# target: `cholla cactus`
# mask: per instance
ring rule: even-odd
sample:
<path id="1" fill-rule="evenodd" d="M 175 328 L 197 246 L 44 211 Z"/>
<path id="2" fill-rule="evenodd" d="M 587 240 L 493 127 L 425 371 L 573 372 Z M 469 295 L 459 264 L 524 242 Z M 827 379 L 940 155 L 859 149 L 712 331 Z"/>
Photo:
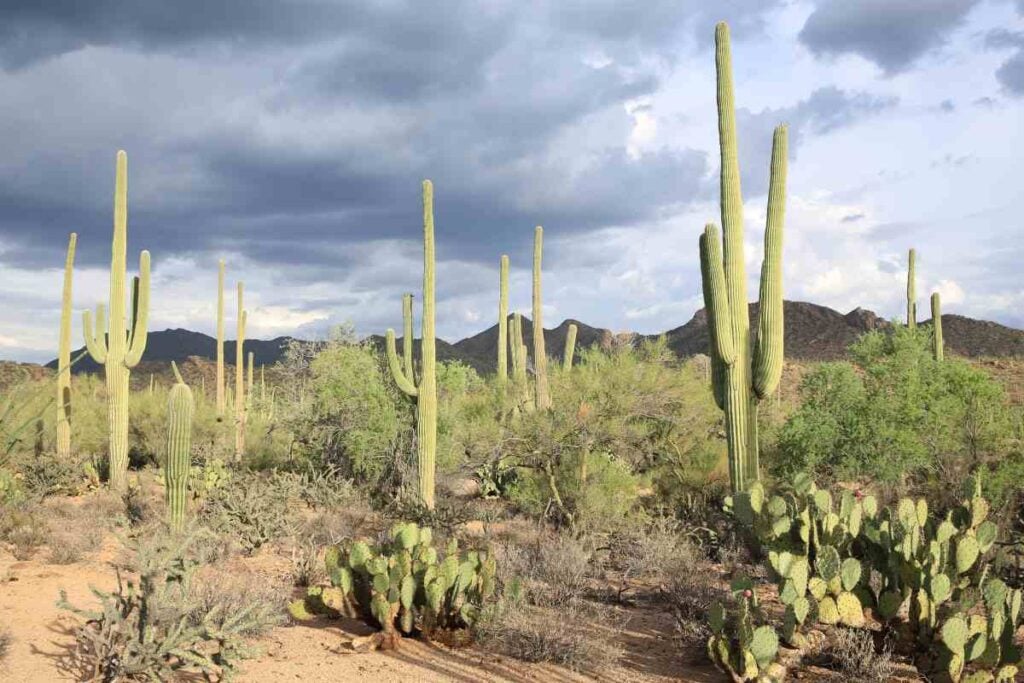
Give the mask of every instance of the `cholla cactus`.
<path id="1" fill-rule="evenodd" d="M 933 335 L 933 356 L 935 360 L 941 362 L 944 358 L 944 346 L 942 328 L 942 319 L 940 293 L 934 292 L 931 296 L 931 304 Z"/>
<path id="2" fill-rule="evenodd" d="M 787 133 L 785 125 L 774 129 L 764 253 L 760 285 L 758 330 L 756 346 L 751 350 L 747 296 L 747 282 L 744 258 L 743 221 L 728 26 L 721 22 L 716 29 L 716 61 L 718 84 L 718 112 L 721 159 L 721 214 L 725 241 L 719 242 L 717 227 L 709 223 L 700 239 L 700 260 L 713 363 L 713 377 L 716 400 L 725 413 L 731 485 L 734 491 L 742 491 L 759 478 L 756 402 L 771 394 L 780 380 L 783 360 L 783 310 L 781 265 L 787 155 Z"/>
<path id="3" fill-rule="evenodd" d="M 404 369 L 397 356 L 394 330 L 388 329 L 386 335 L 386 352 L 391 372 L 399 388 L 417 401 L 417 431 L 419 494 L 422 503 L 429 509 L 434 509 L 437 432 L 436 358 L 435 319 L 435 256 L 433 202 L 433 188 L 430 180 L 423 180 L 424 259 L 420 378 L 417 384 L 412 369 L 412 345 L 411 296 L 402 302 L 405 322 L 405 346 Z"/>
<path id="4" fill-rule="evenodd" d="M 60 326 L 57 377 L 57 393 L 56 448 L 57 454 L 61 459 L 69 458 L 71 454 L 71 324 L 73 277 L 73 269 L 77 238 L 77 233 L 70 233 L 67 249 L 63 283 Z"/>
<path id="5" fill-rule="evenodd" d="M 184 382 L 176 365 L 172 360 L 172 367 L 177 383 L 170 389 L 168 403 L 168 424 L 166 454 L 166 460 L 164 465 L 165 491 L 169 524 L 173 530 L 180 530 L 184 520 L 188 488 L 188 478 L 191 462 L 191 440 L 192 420 L 194 403 L 191 390 Z"/>
<path id="6" fill-rule="evenodd" d="M 431 529 L 408 523 L 392 527 L 389 541 L 375 546 L 364 540 L 352 541 L 327 549 L 324 562 L 332 584 L 330 588 L 311 588 L 304 599 L 293 603 L 289 609 L 294 618 L 305 619 L 317 614 L 358 617 L 380 627 L 381 632 L 354 644 L 358 647 L 397 647 L 402 634 L 409 634 L 418 629 L 428 636 L 438 631 L 468 628 L 474 624 L 484 605 L 494 594 L 496 586 L 496 563 L 491 552 L 471 551 L 460 553 L 455 538 L 449 542 L 443 559 L 434 545 Z"/>
<path id="7" fill-rule="evenodd" d="M 109 474 L 111 488 L 117 491 L 127 490 L 128 444 L 128 401 L 130 369 L 136 366 L 144 353 L 147 339 L 147 323 L 149 307 L 150 257 L 148 250 L 140 252 L 140 276 L 134 281 L 131 325 L 126 330 L 127 175 L 127 157 L 125 151 L 118 151 L 116 161 L 114 216 L 114 227 L 110 276 L 109 321 L 102 304 L 97 305 L 95 327 L 88 309 L 83 314 L 83 328 L 86 346 L 91 357 L 105 368 L 109 421 Z"/>

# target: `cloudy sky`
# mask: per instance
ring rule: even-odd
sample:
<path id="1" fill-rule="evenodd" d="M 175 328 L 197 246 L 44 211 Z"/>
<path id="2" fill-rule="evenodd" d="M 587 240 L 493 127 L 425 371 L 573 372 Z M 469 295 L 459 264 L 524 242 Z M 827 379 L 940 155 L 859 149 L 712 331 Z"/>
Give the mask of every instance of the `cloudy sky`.
<path id="1" fill-rule="evenodd" d="M 217 258 L 227 259 L 229 280 L 245 279 L 251 336 L 316 335 L 347 319 L 364 335 L 400 325 L 400 294 L 421 289 L 420 179 L 436 183 L 438 334 L 451 342 L 490 325 L 495 318 L 499 254 L 512 256 L 512 306 L 527 311 L 532 226 L 545 225 L 545 315 L 550 326 L 569 316 L 616 330 L 662 331 L 685 323 L 700 305 L 697 237 L 705 221 L 718 218 L 713 35 L 715 20 L 729 20 L 732 30 L 750 277 L 759 271 L 771 129 L 779 121 L 790 124 L 790 171 L 784 258 L 785 296 L 846 310 L 863 305 L 891 318 L 903 310 L 905 250 L 917 246 L 922 310 L 928 291 L 941 290 L 946 310 L 1024 327 L 1024 0 L 637 0 L 446 2 L 315 0 L 182 0 L 173 9 L 159 0 L 5 0 L 0 15 L 0 357 L 44 361 L 55 354 L 64 248 L 69 231 L 80 233 L 75 285 L 76 341 L 79 311 L 106 297 L 115 151 L 123 147 L 129 155 L 129 264 L 144 247 L 154 254 L 151 330 L 180 327 L 213 332 Z"/>

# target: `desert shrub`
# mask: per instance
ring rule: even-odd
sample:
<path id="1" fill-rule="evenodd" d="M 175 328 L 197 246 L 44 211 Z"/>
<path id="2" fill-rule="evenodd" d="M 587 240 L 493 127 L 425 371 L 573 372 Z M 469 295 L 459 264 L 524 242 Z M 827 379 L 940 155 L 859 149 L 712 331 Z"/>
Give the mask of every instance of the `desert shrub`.
<path id="1" fill-rule="evenodd" d="M 197 596 L 189 591 L 196 566 L 189 556 L 190 536 L 173 537 L 162 534 L 147 534 L 131 542 L 128 548 L 133 559 L 129 566 L 117 568 L 117 590 L 109 592 L 92 589 L 100 604 L 99 609 L 80 609 L 70 604 L 65 593 L 61 591 L 60 607 L 86 619 L 76 634 L 78 659 L 88 680 L 166 680 L 181 674 L 198 674 L 219 679 L 230 679 L 235 672 L 238 661 L 250 653 L 243 636 L 264 630 L 270 617 L 264 600 L 241 599 L 237 590 L 221 594 L 219 589 Z M 128 570 L 139 579 L 124 579 L 122 569 Z"/>
<path id="2" fill-rule="evenodd" d="M 8 627 L 4 626 L 0 626 L 0 662 L 2 662 L 7 656 L 13 643 L 14 638 Z"/>
<path id="3" fill-rule="evenodd" d="M 62 565 L 71 564 L 81 561 L 86 553 L 93 551 L 98 548 L 102 540 L 102 530 L 95 527 L 76 531 L 76 533 L 60 533 L 54 534 L 53 540 L 50 545 L 49 554 L 49 563 Z"/>
<path id="4" fill-rule="evenodd" d="M 311 507 L 330 510 L 348 506 L 357 495 L 353 480 L 343 476 L 339 468 L 335 466 L 328 465 L 322 468 L 310 466 L 303 472 L 299 492 L 302 499 Z"/>
<path id="5" fill-rule="evenodd" d="M 205 571 L 197 572 L 194 578 L 188 582 L 188 591 L 183 600 L 183 605 L 188 617 L 188 623 L 195 627 L 199 627 L 206 623 L 215 630 L 233 631 L 248 638 L 260 636 L 285 620 L 287 587 L 262 575 L 247 573 L 236 573 L 210 568 Z M 235 621 L 238 614 L 244 615 L 243 620 Z"/>
<path id="6" fill-rule="evenodd" d="M 43 497 L 59 493 L 70 495 L 77 495 L 85 489 L 88 483 L 84 467 L 86 460 L 75 456 L 68 458 L 58 456 L 55 450 L 46 449 L 40 452 L 18 458 L 17 467 L 22 474 L 22 479 L 25 490 L 34 496 Z"/>
<path id="7" fill-rule="evenodd" d="M 496 543 L 494 548 L 498 559 L 499 577 L 505 585 L 517 585 L 516 592 L 520 594 L 523 600 L 531 604 L 556 607 L 580 600 L 587 591 L 589 580 L 593 572 L 593 552 L 582 541 L 565 534 L 552 534 L 538 537 L 535 542 L 523 545 L 508 539 Z"/>
<path id="8" fill-rule="evenodd" d="M 252 553 L 267 543 L 290 534 L 295 528 L 296 520 L 292 503 L 297 495 L 299 486 L 296 476 L 283 473 L 264 473 L 236 472 L 229 485 L 213 490 L 204 503 L 201 512 L 202 519 L 216 533 L 227 536 L 235 540 L 245 552 Z"/>
<path id="9" fill-rule="evenodd" d="M 327 578 L 322 557 L 323 546 L 312 537 L 297 538 L 293 541 L 291 553 L 291 573 L 293 587 L 307 587 L 315 585 Z"/>
<path id="10" fill-rule="evenodd" d="M 623 655 L 623 648 L 587 623 L 606 621 L 607 615 L 590 605 L 576 599 L 553 610 L 509 599 L 505 600 L 485 611 L 474 630 L 478 642 L 485 649 L 529 662 L 549 662 L 572 670 L 595 674 L 603 673 L 616 664 Z"/>
<path id="11" fill-rule="evenodd" d="M 24 500 L 25 495 L 20 476 L 14 474 L 10 469 L 0 468 L 0 507 L 16 504 Z"/>
<path id="12" fill-rule="evenodd" d="M 829 668 L 838 672 L 844 680 L 859 681 L 866 683 L 885 683 L 893 679 L 896 667 L 892 657 L 891 647 L 884 645 L 880 651 L 876 649 L 873 633 L 869 631 L 847 628 L 838 628 L 830 634 L 829 643 L 821 654 Z"/>
<path id="13" fill-rule="evenodd" d="M 788 478 L 798 471 L 811 471 L 816 478 L 849 480 L 867 476 L 883 482 L 938 480 L 932 491 L 938 496 L 952 482 L 961 481 L 974 467 L 1007 450 L 1006 438 L 1012 433 L 1002 388 L 984 372 L 954 357 L 938 363 L 932 359 L 927 330 L 896 327 L 890 333 L 870 332 L 851 346 L 852 363 L 825 363 L 810 372 L 801 383 L 802 404 L 780 430 L 771 469 L 779 476 Z"/>
<path id="14" fill-rule="evenodd" d="M 45 512 L 39 504 L 25 502 L 20 504 L 7 506 L 0 517 L 0 539 L 10 544 L 12 554 L 19 560 L 27 560 L 35 554 L 39 547 L 45 545 L 50 539 L 50 531 Z"/>

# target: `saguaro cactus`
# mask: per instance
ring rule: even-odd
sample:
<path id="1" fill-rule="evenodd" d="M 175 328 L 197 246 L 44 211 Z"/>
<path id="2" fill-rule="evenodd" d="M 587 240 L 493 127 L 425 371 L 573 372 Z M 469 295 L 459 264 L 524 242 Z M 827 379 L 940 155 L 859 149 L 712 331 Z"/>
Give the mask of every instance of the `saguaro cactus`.
<path id="1" fill-rule="evenodd" d="M 222 258 L 218 263 L 217 321 L 216 326 L 217 337 L 216 354 L 216 407 L 218 420 L 224 419 L 226 409 L 224 341 L 224 291 L 225 263 Z"/>
<path id="2" fill-rule="evenodd" d="M 499 288 L 498 327 L 497 354 L 497 380 L 500 385 L 506 384 L 508 373 L 508 288 L 509 258 L 506 254 L 500 257 Z"/>
<path id="3" fill-rule="evenodd" d="M 172 368 L 177 381 L 169 392 L 168 407 L 166 458 L 164 469 L 165 481 L 165 496 L 168 512 L 169 526 L 176 531 L 180 529 L 184 520 L 187 497 L 187 483 L 191 462 L 191 434 L 194 402 L 191 390 L 184 382 L 176 365 L 172 360 Z"/>
<path id="4" fill-rule="evenodd" d="M 719 243 L 717 227 L 709 223 L 700 239 L 701 268 L 710 334 L 716 400 L 725 412 L 731 483 L 734 491 L 743 491 L 759 477 L 756 401 L 771 394 L 780 380 L 783 357 L 783 312 L 781 262 L 785 193 L 787 135 L 786 126 L 776 127 L 773 139 L 763 265 L 761 274 L 757 342 L 751 350 L 743 243 L 742 203 L 738 160 L 729 32 L 725 22 L 716 27 L 717 94 L 721 161 L 721 213 L 725 239 Z"/>
<path id="5" fill-rule="evenodd" d="M 547 369 L 547 362 L 543 326 L 541 278 L 543 239 L 543 230 L 542 226 L 536 226 L 535 231 L 533 262 L 532 312 L 535 383 L 535 402 L 537 410 L 545 410 L 551 408 L 551 402 L 548 384 Z"/>
<path id="6" fill-rule="evenodd" d="M 123 492 L 127 487 L 128 445 L 128 403 L 130 368 L 135 367 L 142 357 L 147 341 L 147 324 L 149 304 L 150 254 L 145 250 L 140 253 L 140 276 L 133 288 L 133 314 L 130 328 L 126 330 L 126 294 L 127 208 L 127 159 L 125 151 L 118 151 L 116 161 L 114 215 L 114 227 L 110 276 L 109 320 L 106 319 L 103 304 L 97 305 L 95 328 L 88 309 L 83 314 L 83 331 L 88 352 L 95 361 L 105 366 L 109 422 L 109 477 L 111 488 Z"/>
<path id="7" fill-rule="evenodd" d="M 936 361 L 942 361 L 944 358 L 944 347 L 942 327 L 941 301 L 939 292 L 934 292 L 931 296 L 931 309 L 933 329 L 933 356 Z"/>
<path id="8" fill-rule="evenodd" d="M 237 320 L 236 327 L 237 331 L 235 369 L 235 394 L 234 398 L 236 435 L 235 442 L 235 455 L 236 461 L 240 461 L 244 453 L 245 447 L 245 409 L 244 358 L 244 345 L 246 329 L 247 313 L 243 306 L 243 295 L 244 283 L 240 281 L 237 284 Z"/>
<path id="9" fill-rule="evenodd" d="M 916 329 L 916 277 L 915 273 L 916 257 L 916 249 L 910 248 L 908 255 L 907 299 L 907 326 L 912 329 Z"/>
<path id="10" fill-rule="evenodd" d="M 421 350 L 420 379 L 417 385 L 412 369 L 412 335 L 411 294 L 403 299 L 403 312 L 405 331 L 404 345 L 405 349 L 404 369 L 397 356 L 394 329 L 388 329 L 386 335 L 386 353 L 391 371 L 399 388 L 417 401 L 417 439 L 418 453 L 419 495 L 422 502 L 428 509 L 434 509 L 437 428 L 435 309 L 435 257 L 433 203 L 433 187 L 429 179 L 422 182 L 424 238 L 423 307 L 421 326 Z"/>
<path id="11" fill-rule="evenodd" d="M 67 249 L 63 283 L 61 315 L 59 333 L 57 388 L 56 448 L 58 456 L 62 458 L 70 457 L 71 451 L 71 328 L 73 268 L 77 239 L 77 233 L 70 233 Z"/>
<path id="12" fill-rule="evenodd" d="M 511 360 L 511 368 L 512 384 L 516 410 L 522 409 L 528 410 L 531 404 L 531 400 L 528 383 L 527 368 L 527 346 L 523 343 L 522 322 L 522 316 L 517 312 L 513 314 L 510 324 L 508 343 Z"/>
<path id="13" fill-rule="evenodd" d="M 564 369 L 568 370 L 572 368 L 574 357 L 575 347 L 578 329 L 576 324 L 570 324 L 568 327 L 564 352 L 563 365 Z"/>

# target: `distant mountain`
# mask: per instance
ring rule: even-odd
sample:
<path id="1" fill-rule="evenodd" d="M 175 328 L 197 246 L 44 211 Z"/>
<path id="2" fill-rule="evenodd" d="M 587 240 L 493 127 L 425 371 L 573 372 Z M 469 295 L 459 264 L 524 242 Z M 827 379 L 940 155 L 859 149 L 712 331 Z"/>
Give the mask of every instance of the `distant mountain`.
<path id="1" fill-rule="evenodd" d="M 786 301 L 784 305 L 785 327 L 785 356 L 790 359 L 815 361 L 843 359 L 849 345 L 868 330 L 887 329 L 892 325 L 869 310 L 858 308 L 845 314 L 826 307 L 806 302 Z M 995 323 L 948 314 L 943 316 L 943 330 L 947 350 L 966 357 L 1024 357 L 1024 332 Z M 207 335 L 182 329 L 173 329 L 149 333 L 144 362 L 150 368 L 173 361 L 183 363 L 188 358 L 215 359 L 216 340 Z M 497 323 L 477 334 L 454 343 L 437 339 L 437 357 L 439 361 L 459 360 L 480 372 L 493 372 L 496 365 Z M 685 324 L 664 333 L 670 348 L 680 357 L 708 352 L 707 321 L 705 311 L 701 309 Z M 553 358 L 562 358 L 569 324 L 574 323 L 578 326 L 577 349 L 605 343 L 612 335 L 611 331 L 590 326 L 575 320 L 565 320 L 554 328 L 545 330 L 546 352 Z M 271 365 L 280 360 L 292 337 L 280 337 L 270 340 L 246 340 L 245 349 L 253 352 L 256 365 Z M 96 372 L 99 367 L 87 355 L 75 367 L 75 372 Z M 532 321 L 523 316 L 523 342 L 532 348 Z M 234 341 L 226 341 L 225 346 L 226 363 L 234 364 Z M 748 307 L 753 330 L 756 325 L 758 306 L 755 302 Z M 374 334 L 367 340 L 379 349 L 384 348 L 384 337 Z M 56 361 L 51 361 L 46 367 L 56 368 Z M 414 346 L 418 355 L 420 342 L 416 340 Z"/>
<path id="2" fill-rule="evenodd" d="M 143 360 L 148 363 L 175 361 L 181 363 L 190 357 L 216 359 L 216 339 L 205 334 L 178 328 L 149 333 Z M 271 365 L 280 359 L 291 338 L 287 337 L 280 337 L 270 340 L 245 340 L 244 353 L 253 352 L 255 365 Z M 90 373 L 99 371 L 101 367 L 87 354 L 74 365 L 74 373 Z M 225 341 L 225 362 L 230 365 L 234 365 L 235 357 L 235 341 Z M 85 347 L 72 351 L 72 359 L 84 351 Z M 49 368 L 57 368 L 57 360 L 55 359 L 45 365 Z"/>

